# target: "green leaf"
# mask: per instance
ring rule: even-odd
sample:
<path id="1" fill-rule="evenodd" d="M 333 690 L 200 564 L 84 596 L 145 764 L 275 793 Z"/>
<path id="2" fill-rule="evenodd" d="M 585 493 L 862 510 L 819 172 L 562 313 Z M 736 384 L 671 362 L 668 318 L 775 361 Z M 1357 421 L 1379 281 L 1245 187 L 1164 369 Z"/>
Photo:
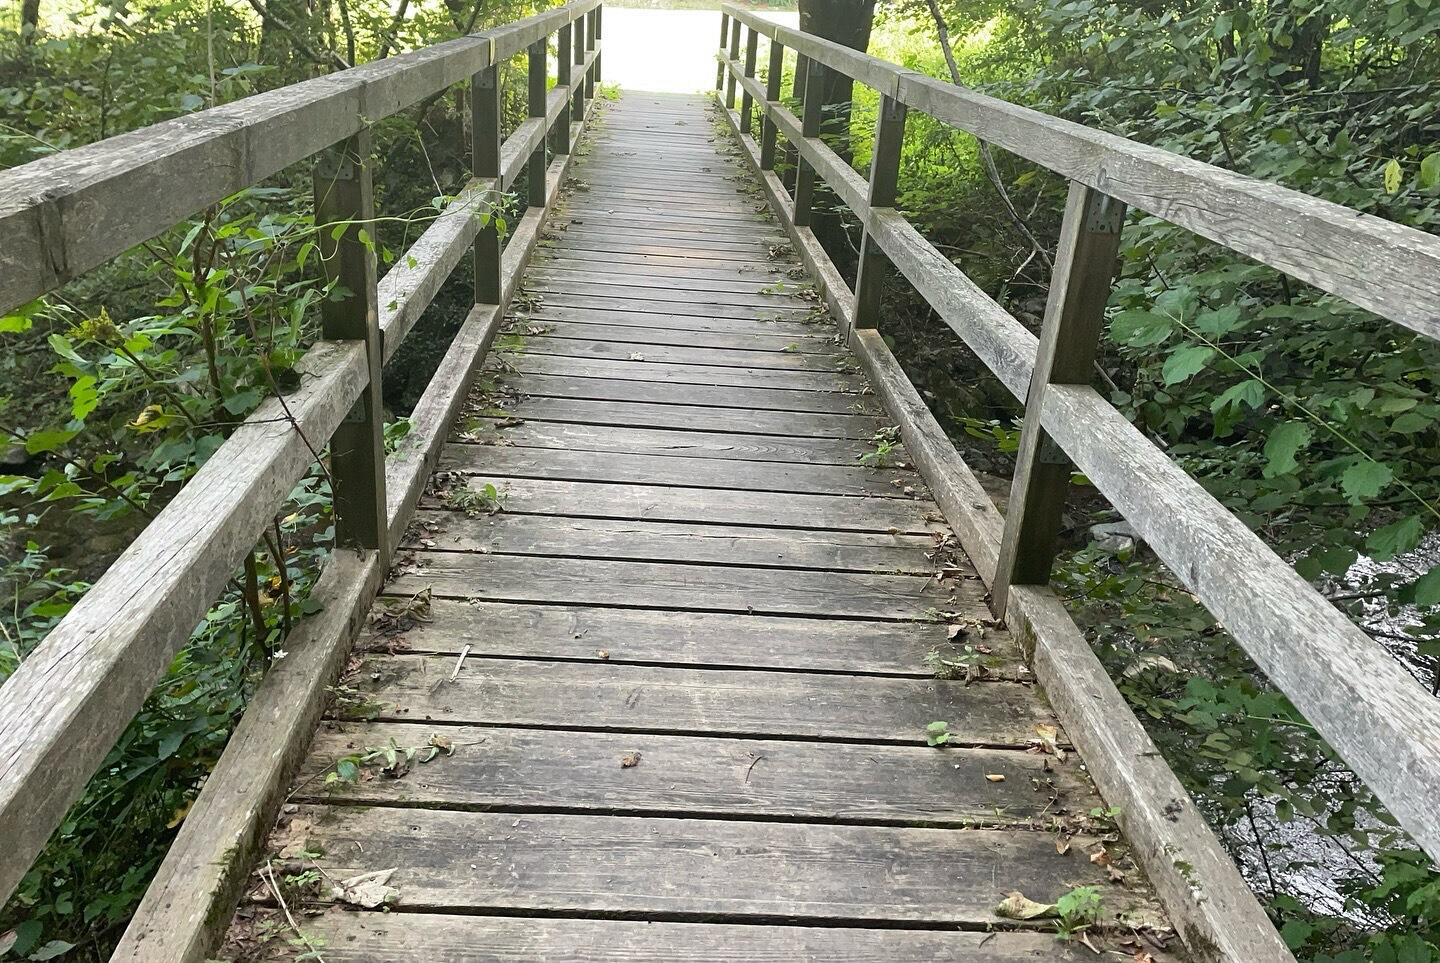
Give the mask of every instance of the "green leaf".
<path id="1" fill-rule="evenodd" d="M 1413 515 L 1373 531 L 1366 542 L 1367 551 L 1379 561 L 1385 561 L 1411 550 L 1418 544 L 1424 533 L 1424 524 L 1419 515 Z"/>
<path id="2" fill-rule="evenodd" d="M 28 331 L 32 326 L 32 319 L 20 314 L 12 314 L 0 317 L 0 333 L 22 333 Z"/>
<path id="3" fill-rule="evenodd" d="M 1132 347 L 1146 347 L 1161 343 L 1169 337 L 1173 327 L 1171 319 L 1162 315 L 1140 310 L 1130 310 L 1117 313 L 1111 324 L 1112 335 L 1119 343 Z"/>
<path id="4" fill-rule="evenodd" d="M 1250 379 L 1233 385 L 1214 400 L 1211 405 L 1211 413 L 1218 413 L 1232 406 L 1237 409 L 1245 405 L 1256 410 L 1263 404 L 1265 389 L 1261 381 Z"/>
<path id="5" fill-rule="evenodd" d="M 1205 368 L 1208 363 L 1215 355 L 1215 351 L 1212 347 L 1197 345 L 1186 345 L 1173 351 L 1162 366 L 1162 377 L 1165 385 L 1170 386 L 1187 380 Z"/>
<path id="6" fill-rule="evenodd" d="M 1291 473 L 1299 466 L 1295 455 L 1309 443 L 1312 437 L 1312 430 L 1306 423 L 1295 421 L 1290 421 L 1282 424 L 1271 430 L 1264 449 L 1267 462 L 1263 470 L 1264 477 L 1271 478 Z"/>
<path id="7" fill-rule="evenodd" d="M 76 436 L 79 432 L 62 429 L 53 429 L 34 432 L 27 436 L 25 442 L 26 451 L 33 455 L 53 451 Z"/>
<path id="8" fill-rule="evenodd" d="M 1384 169 L 1384 188 L 1387 194 L 1394 194 L 1398 192 L 1402 183 L 1403 173 L 1398 160 L 1390 159 Z"/>
<path id="9" fill-rule="evenodd" d="M 53 939 L 27 958 L 34 963 L 40 963 L 57 958 L 72 949 L 75 944 Z"/>
<path id="10" fill-rule="evenodd" d="M 1375 497 L 1393 481 L 1393 471 L 1384 464 L 1367 459 L 1354 463 L 1343 472 L 1341 479 L 1341 489 L 1352 504 L 1360 504 L 1366 499 Z"/>
<path id="11" fill-rule="evenodd" d="M 1428 606 L 1440 604 L 1440 565 L 1437 565 L 1415 583 L 1415 600 L 1417 605 Z"/>
<path id="12" fill-rule="evenodd" d="M 1422 189 L 1429 189 L 1440 186 L 1440 152 L 1435 152 L 1426 156 L 1421 162 L 1419 175 L 1417 180 L 1418 186 Z"/>

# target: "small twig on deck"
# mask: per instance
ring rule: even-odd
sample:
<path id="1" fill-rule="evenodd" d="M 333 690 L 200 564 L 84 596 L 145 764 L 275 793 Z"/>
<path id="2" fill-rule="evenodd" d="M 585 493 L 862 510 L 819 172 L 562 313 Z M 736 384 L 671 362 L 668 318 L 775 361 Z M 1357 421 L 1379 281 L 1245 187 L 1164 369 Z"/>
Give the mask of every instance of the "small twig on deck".
<path id="1" fill-rule="evenodd" d="M 453 683 L 457 681 L 458 676 L 471 649 L 471 643 L 466 643 L 462 647 L 456 663 L 447 681 Z"/>

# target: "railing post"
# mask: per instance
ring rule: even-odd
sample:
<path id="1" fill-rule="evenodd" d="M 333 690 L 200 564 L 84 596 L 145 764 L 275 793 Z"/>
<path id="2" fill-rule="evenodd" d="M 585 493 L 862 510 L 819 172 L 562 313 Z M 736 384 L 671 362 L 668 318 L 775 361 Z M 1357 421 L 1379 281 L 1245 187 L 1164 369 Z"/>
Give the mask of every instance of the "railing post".
<path id="1" fill-rule="evenodd" d="M 1043 585 L 1049 581 L 1071 469 L 1069 461 L 1044 431 L 1040 421 L 1046 388 L 1052 384 L 1090 384 L 1104 322 L 1104 309 L 1109 297 L 1126 209 L 1123 203 L 1073 180 L 1070 186 L 1034 369 L 1027 392 L 1021 438 L 992 593 L 992 609 L 998 616 L 1004 614 L 1009 588 L 1012 584 Z"/>
<path id="2" fill-rule="evenodd" d="M 603 4 L 595 8 L 594 13 L 595 23 L 594 32 L 595 46 L 600 47 L 603 43 Z M 603 52 L 597 52 L 593 69 L 593 75 L 597 86 L 602 80 L 601 64 L 603 57 Z"/>
<path id="3" fill-rule="evenodd" d="M 872 153 L 868 199 L 870 209 L 894 207 L 898 188 L 898 178 L 907 112 L 906 105 L 887 95 L 882 95 Z M 857 271 L 854 328 L 877 328 L 884 275 L 890 262 L 873 240 L 868 223 L 863 232 Z"/>
<path id="4" fill-rule="evenodd" d="M 599 10 L 592 10 L 585 15 L 586 49 L 587 54 L 595 50 L 597 32 L 596 31 L 596 18 Z M 595 90 L 595 79 L 593 69 L 587 69 L 585 75 L 585 88 L 587 97 L 593 98 Z"/>
<path id="5" fill-rule="evenodd" d="M 762 127 L 760 151 L 760 165 L 762 170 L 773 170 L 775 163 L 775 157 L 778 129 L 770 115 L 769 108 L 776 105 L 779 100 L 783 78 L 784 56 L 784 46 L 773 37 L 770 42 L 766 84 L 767 109 L 762 110 Z"/>
<path id="6" fill-rule="evenodd" d="M 573 88 L 571 121 L 580 122 L 584 119 L 586 95 L 584 76 L 584 63 L 586 52 L 583 19 L 578 19 L 572 23 L 573 35 L 572 45 L 573 59 L 572 80 Z"/>
<path id="7" fill-rule="evenodd" d="M 795 69 L 792 79 L 791 100 L 803 102 L 808 72 L 809 58 L 797 50 Z M 792 193 L 798 182 L 798 162 L 799 154 L 797 146 L 787 140 L 781 156 L 781 163 L 790 168 L 794 169 L 794 176 L 789 180 Z"/>
<path id="8" fill-rule="evenodd" d="M 573 83 L 573 60 L 571 47 L 572 33 L 571 27 L 567 24 L 557 32 L 557 86 L 568 87 Z M 569 154 L 571 149 L 568 117 L 560 117 L 552 129 L 554 141 L 553 151 L 558 155 Z"/>
<path id="9" fill-rule="evenodd" d="M 498 66 L 490 65 L 475 74 L 472 83 L 472 168 L 474 177 L 493 179 L 488 199 L 497 208 L 505 187 L 500 182 L 500 144 L 501 95 Z M 478 232 L 474 246 L 475 300 L 477 304 L 499 304 L 501 292 L 501 249 L 496 210 L 492 207 L 485 224 Z"/>
<path id="10" fill-rule="evenodd" d="M 542 38 L 529 46 L 527 53 L 528 83 L 527 96 L 529 117 L 540 119 L 543 125 L 546 115 L 548 68 L 548 38 Z M 527 204 L 533 208 L 542 208 L 546 205 L 547 187 L 547 137 L 542 136 L 531 156 L 527 171 Z"/>
<path id="11" fill-rule="evenodd" d="M 729 41 L 728 61 L 733 62 L 739 58 L 740 33 L 742 25 L 740 19 L 733 19 L 731 23 L 731 33 Z M 737 81 L 734 72 L 726 68 L 726 84 L 724 105 L 727 111 L 735 107 L 735 97 Z"/>
<path id="12" fill-rule="evenodd" d="M 385 479 L 381 371 L 383 356 L 378 316 L 377 271 L 373 237 L 375 212 L 370 162 L 371 142 L 367 129 L 321 153 L 314 171 L 315 213 L 319 250 L 327 281 L 335 284 L 337 290 L 321 304 L 322 336 L 327 339 L 357 340 L 365 343 L 369 369 L 369 384 L 330 440 L 330 467 L 336 545 L 372 549 L 388 559 L 388 524 Z M 346 224 L 339 238 L 332 237 L 331 225 Z"/>
<path id="13" fill-rule="evenodd" d="M 724 60 L 724 55 L 729 31 L 730 17 L 728 13 L 722 11 L 720 26 L 720 35 L 717 54 L 717 67 L 716 88 L 717 92 L 723 91 L 726 72 L 726 68 Z"/>
<path id="14" fill-rule="evenodd" d="M 807 139 L 818 137 L 820 133 L 825 82 L 825 66 L 818 61 L 807 58 L 803 97 L 802 136 Z M 797 149 L 797 171 L 794 195 L 795 208 L 793 222 L 797 227 L 810 225 L 812 218 L 816 175 L 814 169 Z"/>
<path id="15" fill-rule="evenodd" d="M 753 79 L 755 75 L 758 46 L 759 34 L 753 27 L 748 29 L 744 65 L 744 76 L 748 79 Z M 748 88 L 743 91 L 740 128 L 742 134 L 748 134 L 752 126 L 752 120 L 753 98 Z"/>

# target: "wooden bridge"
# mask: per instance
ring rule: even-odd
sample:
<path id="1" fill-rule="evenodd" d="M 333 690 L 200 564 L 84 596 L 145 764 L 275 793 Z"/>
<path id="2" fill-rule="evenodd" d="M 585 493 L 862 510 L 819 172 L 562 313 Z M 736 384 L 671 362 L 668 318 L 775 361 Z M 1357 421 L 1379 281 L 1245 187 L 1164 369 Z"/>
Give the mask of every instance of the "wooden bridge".
<path id="1" fill-rule="evenodd" d="M 324 253 L 348 296 L 328 304 L 300 388 L 256 410 L 0 691 L 0 890 L 9 894 L 326 438 L 340 542 L 312 595 L 321 609 L 295 628 L 192 810 L 114 959 L 534 960 L 1089 960 L 1289 961 L 1291 955 L 1046 583 L 1072 460 L 1353 766 L 1430 855 L 1440 854 L 1440 705 L 1088 386 L 1126 205 L 1158 215 L 1426 335 L 1440 335 L 1440 241 L 1391 223 L 953 87 L 726 7 L 717 99 L 632 93 L 597 104 L 602 29 L 599 0 L 579 0 L 522 22 L 189 116 L 0 174 L 0 308 L 36 298 L 228 195 L 316 154 L 317 219 L 349 225 Z M 906 110 L 921 110 L 1072 179 L 1044 328 L 1037 340 L 893 210 Z M 895 267 L 1027 407 L 1015 484 L 1003 519 L 925 407 L 878 333 L 880 277 Z M 366 125 L 466 80 L 473 108 L 473 180 L 384 278 L 357 230 L 375 216 Z M 381 441 L 380 371 L 459 260 L 474 249 L 477 301 L 413 415 L 413 433 L 388 457 Z M 840 71 L 883 95 L 868 183 L 819 139 L 824 72 Z M 808 229 L 818 177 L 865 225 L 859 278 L 852 292 Z M 1053 902 L 1078 887 L 1096 887 L 1100 909 L 1080 938 L 1056 941 Z M 500 67 L 527 56 L 529 118 L 502 137 Z M 502 237 L 489 211 L 525 170 L 526 213 Z M 781 98 L 789 71 L 801 117 Z"/>

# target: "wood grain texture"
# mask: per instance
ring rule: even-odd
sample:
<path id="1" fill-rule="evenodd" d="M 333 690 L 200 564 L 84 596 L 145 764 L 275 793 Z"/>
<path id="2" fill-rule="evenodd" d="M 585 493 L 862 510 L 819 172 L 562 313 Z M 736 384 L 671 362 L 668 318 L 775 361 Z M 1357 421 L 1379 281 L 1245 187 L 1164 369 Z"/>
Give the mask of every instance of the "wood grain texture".
<path id="1" fill-rule="evenodd" d="M 475 418 L 462 426 L 467 437 L 485 443 L 506 443 L 527 447 L 595 447 L 629 451 L 746 458 L 855 466 L 876 450 L 872 438 L 885 425 L 877 418 L 855 415 L 814 414 L 791 411 L 760 411 L 681 404 L 656 404 L 588 399 L 529 398 L 505 404 L 505 417 Z M 884 460 L 886 468 L 906 461 L 904 450 L 891 450 Z M 544 432 L 562 432 L 567 435 L 561 445 L 548 443 Z"/>
<path id="2" fill-rule="evenodd" d="M 794 371 L 779 369 L 747 369 L 731 365 L 677 364 L 649 361 L 643 363 L 613 359 L 523 353 L 507 355 L 505 362 L 519 372 L 548 374 L 566 377 L 597 378 L 694 386 L 776 389 L 783 392 L 823 392 L 851 403 L 857 400 L 864 387 L 858 378 L 825 372 Z"/>
<path id="3" fill-rule="evenodd" d="M 390 591 L 409 595 L 429 589 L 434 595 L 516 602 L 555 603 L 786 615 L 812 615 L 840 618 L 922 620 L 930 608 L 975 608 L 984 592 L 978 580 L 955 576 L 941 580 L 925 576 L 829 572 L 791 571 L 780 577 L 768 570 L 728 566 L 588 559 L 583 560 L 443 552 L 421 552 L 411 568 L 390 582 Z"/>
<path id="4" fill-rule="evenodd" d="M 318 734 L 297 779 L 305 799 L 336 805 L 383 805 L 455 810 L 530 811 L 759 818 L 779 820 L 948 827 L 1009 826 L 1048 829 L 1050 817 L 1088 810 L 1100 803 L 1075 765 L 1056 766 L 1033 754 L 1010 750 L 851 745 L 684 736 L 467 727 L 444 728 L 455 752 L 396 781 L 368 780 L 326 791 L 322 774 L 338 759 L 366 746 L 426 746 L 436 727 L 393 723 L 330 723 Z M 642 764 L 627 768 L 617 762 L 628 753 L 638 751 Z"/>
<path id="5" fill-rule="evenodd" d="M 531 514 L 674 521 L 915 534 L 928 534 L 938 527 L 929 517 L 939 513 L 933 504 L 916 500 L 734 490 L 667 487 L 537 479 L 511 479 L 494 473 L 465 479 L 466 485 L 477 490 L 493 483 L 503 495 L 504 511 Z M 443 507 L 443 501 L 429 501 L 430 507 Z"/>
<path id="6" fill-rule="evenodd" d="M 852 920 L 874 922 L 980 924 L 999 922 L 991 910 L 1008 887 L 1051 901 L 1081 882 L 1103 883 L 1103 872 L 1085 857 L 1092 840 L 1078 838 L 1067 854 L 1059 855 L 1049 834 L 1006 831 L 847 826 L 604 816 L 530 815 L 411 810 L 398 819 L 385 809 L 328 810 L 302 806 L 297 817 L 316 823 L 308 836 L 327 854 L 317 862 L 335 879 L 396 866 L 391 882 L 408 910 L 483 910 L 498 906 L 542 912 L 614 912 L 668 919 L 716 915 L 757 920 Z M 1154 913 L 1145 898 L 1111 886 L 1103 910 L 1106 922 L 1131 913 Z"/>
<path id="7" fill-rule="evenodd" d="M 1035 735 L 1034 727 L 1054 719 L 1033 688 L 1005 681 L 971 685 L 940 680 L 855 676 L 839 687 L 829 674 L 611 664 L 501 660 L 467 661 L 453 683 L 448 681 L 455 659 L 439 657 L 373 655 L 366 658 L 355 684 L 374 704 L 337 707 L 337 718 L 572 729 L 579 723 L 593 730 L 812 739 L 842 742 L 891 743 L 924 746 L 926 726 L 934 720 L 947 720 L 956 747 L 1025 747 Z"/>
<path id="8" fill-rule="evenodd" d="M 763 426 L 768 412 L 879 415 L 880 409 L 872 398 L 858 394 L 739 386 L 717 386 L 607 378 L 585 363 L 570 365 L 555 359 L 531 359 L 521 356 L 511 359 L 513 372 L 493 375 L 493 382 L 506 391 L 513 391 L 522 397 L 575 399 L 632 403 L 642 408 L 647 405 L 686 405 L 713 409 L 740 409 L 754 414 L 754 423 Z"/>
<path id="9" fill-rule="evenodd" d="M 434 620 L 407 627 L 403 636 L 411 652 L 454 656 L 468 643 L 474 656 L 736 668 L 748 666 L 817 672 L 901 675 L 930 679 L 935 673 L 924 664 L 929 651 L 945 642 L 948 627 L 940 623 L 907 623 L 652 610 L 546 604 L 541 605 L 432 598 Z M 986 659 L 988 678 L 1024 682 L 1028 677 L 1007 632 L 991 629 L 983 637 L 993 654 Z M 388 646 L 387 635 L 370 639 L 370 646 Z"/>
<path id="10" fill-rule="evenodd" d="M 470 474 L 499 475 L 515 479 L 533 478 L 714 489 L 755 490 L 771 493 L 793 492 L 901 499 L 922 497 L 918 477 L 912 471 L 723 457 L 720 451 L 695 456 L 672 452 L 664 453 L 491 445 L 454 448 L 449 468 Z"/>
<path id="11" fill-rule="evenodd" d="M 1077 944 L 1059 942 L 1051 934 L 956 932 L 871 928 L 726 925 L 605 920 L 483 917 L 427 913 L 421 920 L 404 914 L 359 914 L 333 909 L 306 919 L 306 929 L 325 941 L 324 957 L 334 963 L 391 963 L 410 955 L 418 959 L 451 963 L 526 963 L 537 960 L 606 963 L 793 963 L 804 960 L 837 963 L 874 963 L 879 960 L 901 963 L 955 959 L 973 963 L 1090 963 L 1095 954 Z M 255 963 L 273 963 L 293 959 L 294 949 L 283 941 L 262 951 Z M 246 910 L 260 920 L 274 918 L 271 910 Z M 1156 952 L 1155 963 L 1170 963 L 1172 958 Z"/>
<path id="12" fill-rule="evenodd" d="M 609 413 L 591 417 L 583 409 L 573 423 L 529 417 L 518 424 L 508 417 L 469 417 L 461 424 L 451 457 L 454 465 L 472 471 L 486 471 L 494 452 L 479 451 L 486 448 L 566 449 L 571 452 L 623 452 L 635 455 L 725 459 L 731 461 L 782 462 L 789 464 L 843 466 L 849 472 L 860 471 L 865 478 L 877 479 L 893 495 L 896 485 L 916 485 L 919 480 L 912 472 L 902 471 L 904 452 L 892 452 L 886 468 L 854 468 L 871 448 L 855 439 L 810 438 L 792 435 L 764 435 L 619 425 L 587 425 L 582 417 L 609 418 Z M 516 404 L 516 420 L 527 406 Z M 673 426 L 682 419 L 664 419 Z M 542 413 L 558 416 L 562 409 Z"/>

